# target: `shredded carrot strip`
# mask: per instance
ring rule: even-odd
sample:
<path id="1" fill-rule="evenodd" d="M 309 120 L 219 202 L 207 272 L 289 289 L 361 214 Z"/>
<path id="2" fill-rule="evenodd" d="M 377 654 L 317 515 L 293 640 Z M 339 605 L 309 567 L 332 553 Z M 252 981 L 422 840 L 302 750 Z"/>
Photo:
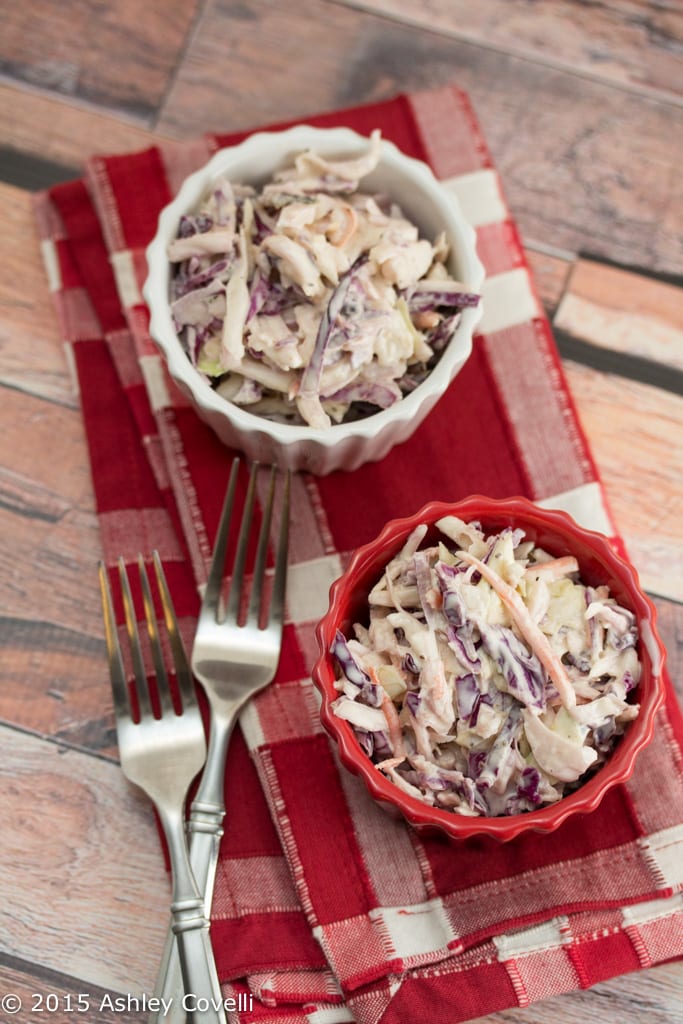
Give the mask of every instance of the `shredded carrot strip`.
<path id="1" fill-rule="evenodd" d="M 543 578 L 548 576 L 552 579 L 558 579 L 572 572 L 578 571 L 578 561 L 572 556 L 564 556 L 558 558 L 536 564 L 529 565 L 526 570 L 527 574 Z"/>
<path id="2" fill-rule="evenodd" d="M 344 211 L 346 218 L 345 230 L 339 229 L 335 234 L 334 238 L 329 240 L 337 247 L 342 248 L 352 236 L 356 230 L 358 224 L 358 220 L 356 212 L 350 205 L 344 205 Z"/>
<path id="3" fill-rule="evenodd" d="M 509 610 L 517 627 L 545 668 L 556 687 L 564 706 L 570 708 L 576 706 L 576 695 L 562 663 L 551 647 L 546 637 L 531 618 L 520 596 L 490 567 L 468 552 L 459 550 L 458 557 L 476 568 L 497 593 Z"/>
<path id="4" fill-rule="evenodd" d="M 389 739 L 395 756 L 403 758 L 405 754 L 402 731 L 395 705 L 383 687 L 374 668 L 369 668 L 368 671 L 372 680 L 380 689 L 382 696 L 382 710 L 384 713 L 387 721 L 389 732 Z"/>

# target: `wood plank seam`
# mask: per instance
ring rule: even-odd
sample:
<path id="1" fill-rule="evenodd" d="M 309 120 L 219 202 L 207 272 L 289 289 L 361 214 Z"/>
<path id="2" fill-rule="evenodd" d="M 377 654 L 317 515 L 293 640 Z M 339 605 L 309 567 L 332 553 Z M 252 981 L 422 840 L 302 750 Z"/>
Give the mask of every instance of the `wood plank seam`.
<path id="1" fill-rule="evenodd" d="M 607 373 L 665 390 L 677 395 L 683 395 L 683 371 L 669 365 L 641 356 L 617 351 L 594 344 L 555 326 L 553 332 L 562 359 L 572 361 L 603 373 Z"/>
<path id="2" fill-rule="evenodd" d="M 621 91 L 676 106 L 683 106 L 683 96 L 672 89 L 664 88 L 646 81 L 637 80 L 633 81 L 604 73 L 584 65 L 578 65 L 576 61 L 564 60 L 555 56 L 546 56 L 547 52 L 535 48 L 531 45 L 513 45 L 488 39 L 474 31 L 463 31 L 460 26 L 462 22 L 457 22 L 457 26 L 442 23 L 437 19 L 433 25 L 425 25 L 424 19 L 411 14 L 410 10 L 402 11 L 355 0 L 324 0 L 329 3 L 385 21 L 390 25 L 409 28 L 423 32 L 430 31 L 435 35 L 507 57 L 511 56 L 549 70 L 568 72 L 587 81 L 608 84 Z M 644 23 L 653 35 L 658 31 L 655 26 Z M 672 49 L 678 41 L 671 36 Z M 634 24 L 638 20 L 634 14 Z"/>
<path id="3" fill-rule="evenodd" d="M 635 264 L 628 263 L 609 258 L 603 254 L 595 254 L 587 249 L 580 249 L 577 255 L 577 259 L 601 265 L 634 274 L 663 283 L 683 288 L 683 274 L 675 273 Z"/>
<path id="4" fill-rule="evenodd" d="M 97 984 L 43 965 L 37 961 L 28 961 L 15 955 L 0 951 L 0 966 L 24 975 L 30 979 L 36 979 L 45 983 L 46 991 L 60 989 L 67 991 L 87 991 L 92 1000 L 93 1004 L 107 996 L 127 995 L 128 993 L 102 987 Z"/>
<path id="5" fill-rule="evenodd" d="M 0 182 L 34 192 L 72 179 L 78 176 L 78 170 L 69 166 L 35 155 L 26 154 L 7 146 L 0 146 Z"/>

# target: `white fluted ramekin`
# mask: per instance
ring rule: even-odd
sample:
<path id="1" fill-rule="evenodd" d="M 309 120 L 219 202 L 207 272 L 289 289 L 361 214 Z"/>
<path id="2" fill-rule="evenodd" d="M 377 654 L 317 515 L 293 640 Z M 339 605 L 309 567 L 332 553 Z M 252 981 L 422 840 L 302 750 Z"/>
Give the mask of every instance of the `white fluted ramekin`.
<path id="1" fill-rule="evenodd" d="M 214 391 L 206 378 L 193 367 L 174 329 L 169 300 L 172 269 L 167 257 L 168 244 L 176 237 L 181 215 L 195 211 L 216 178 L 225 174 L 235 183 L 259 185 L 269 180 L 277 169 L 291 162 L 293 156 L 309 147 L 323 156 L 341 158 L 357 156 L 366 151 L 369 140 L 348 129 L 322 129 L 300 126 L 285 131 L 256 133 L 239 145 L 218 151 L 205 166 L 185 179 L 175 199 L 161 212 L 156 235 L 147 250 L 148 276 L 142 291 L 150 312 L 150 333 L 165 358 L 170 375 L 189 398 L 197 412 L 226 445 L 262 462 L 321 475 L 340 469 L 353 470 L 364 462 L 381 460 L 394 445 L 408 439 L 445 391 L 471 354 L 473 333 L 482 313 L 481 305 L 464 309 L 453 338 L 424 382 L 399 402 L 368 417 L 349 423 L 335 424 L 325 430 L 273 422 L 233 404 Z M 401 153 L 397 147 L 383 139 L 379 166 L 361 181 L 362 191 L 386 193 L 399 204 L 405 215 L 417 225 L 422 236 L 432 240 L 443 230 L 452 249 L 448 267 L 452 276 L 477 293 L 481 288 L 485 272 L 476 252 L 475 233 L 465 217 L 455 196 L 439 183 L 427 165 Z"/>

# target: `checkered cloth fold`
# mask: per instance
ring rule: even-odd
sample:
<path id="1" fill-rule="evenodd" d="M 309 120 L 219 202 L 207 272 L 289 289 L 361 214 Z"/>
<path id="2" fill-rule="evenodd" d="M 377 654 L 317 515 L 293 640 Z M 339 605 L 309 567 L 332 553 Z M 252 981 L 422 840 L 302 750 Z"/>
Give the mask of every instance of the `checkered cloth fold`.
<path id="1" fill-rule="evenodd" d="M 377 126 L 406 153 L 424 160 L 461 201 L 477 232 L 479 253 L 487 269 L 483 316 L 471 359 L 413 438 L 393 450 L 382 462 L 318 479 L 299 474 L 293 481 L 291 564 L 283 654 L 276 682 L 244 711 L 232 744 L 226 778 L 227 824 L 221 847 L 211 934 L 226 996 L 243 996 L 233 1021 L 387 1024 L 449 1024 L 548 997 L 683 955 L 683 725 L 670 682 L 653 741 L 627 784 L 611 791 L 594 814 L 568 822 L 552 835 L 522 837 L 504 846 L 480 839 L 458 844 L 418 834 L 374 805 L 360 781 L 341 769 L 319 722 L 309 672 L 315 654 L 314 625 L 326 608 L 328 588 L 355 547 L 373 537 L 389 518 L 410 514 L 429 499 L 456 500 L 476 491 L 498 497 L 516 494 L 571 512 L 581 523 L 607 533 L 621 547 L 501 185 L 466 95 L 452 87 L 309 119 L 319 126 L 347 125 L 366 135 Z M 244 136 L 230 134 L 89 161 L 84 179 L 56 187 L 36 198 L 36 215 L 50 285 L 79 387 L 106 561 L 160 550 L 188 644 L 192 634 L 231 458 L 171 383 L 150 338 L 140 287 L 146 275 L 144 249 L 155 231 L 157 216 L 185 176 L 217 149 Z"/>

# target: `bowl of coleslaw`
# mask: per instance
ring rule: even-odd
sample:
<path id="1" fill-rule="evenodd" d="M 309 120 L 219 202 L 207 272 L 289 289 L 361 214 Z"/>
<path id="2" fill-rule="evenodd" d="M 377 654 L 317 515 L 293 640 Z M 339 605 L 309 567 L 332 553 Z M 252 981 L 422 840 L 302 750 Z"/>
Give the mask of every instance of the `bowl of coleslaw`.
<path id="1" fill-rule="evenodd" d="M 356 551 L 343 575 L 331 586 L 329 609 L 316 628 L 319 652 L 312 678 L 322 697 L 321 721 L 337 745 L 344 766 L 361 777 L 376 800 L 420 829 L 442 832 L 455 840 L 482 834 L 506 842 L 527 831 L 551 832 L 573 815 L 592 812 L 611 788 L 629 779 L 638 755 L 653 737 L 656 711 L 664 699 L 662 676 L 665 652 L 656 632 L 656 608 L 641 589 L 635 569 L 617 554 L 607 537 L 581 527 L 563 511 L 542 509 L 522 497 L 496 500 L 475 495 L 455 504 L 431 502 L 412 517 L 389 522 L 375 540 Z"/>
<path id="2" fill-rule="evenodd" d="M 408 157 L 374 131 L 368 139 L 348 129 L 321 129 L 299 126 L 285 131 L 256 133 L 239 145 L 222 150 L 183 183 L 176 197 L 160 214 L 157 233 L 147 250 L 148 275 L 142 291 L 150 312 L 150 333 L 164 357 L 170 374 L 201 417 L 226 444 L 260 461 L 319 475 L 383 458 L 392 446 L 408 438 L 446 390 L 471 353 L 473 332 L 480 318 L 484 271 L 476 253 L 475 235 L 455 197 L 422 162 Z"/>

